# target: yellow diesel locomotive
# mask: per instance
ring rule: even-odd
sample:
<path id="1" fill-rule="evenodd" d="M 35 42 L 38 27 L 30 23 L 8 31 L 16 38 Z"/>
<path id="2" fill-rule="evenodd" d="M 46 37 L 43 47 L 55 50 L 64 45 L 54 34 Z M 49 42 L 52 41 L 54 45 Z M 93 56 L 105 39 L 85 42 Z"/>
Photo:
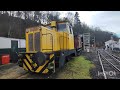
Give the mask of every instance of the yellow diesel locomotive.
<path id="1" fill-rule="evenodd" d="M 74 46 L 74 36 L 73 32 L 72 27 L 68 22 L 60 22 L 52 21 L 51 23 L 47 25 L 28 28 L 26 30 L 26 52 L 24 53 L 20 52 L 19 54 L 19 58 L 18 62 L 20 67 L 22 67 L 26 70 L 31 72 L 40 73 L 47 73 L 52 72 L 54 73 L 56 68 L 58 67 L 61 68 L 65 65 L 66 60 L 66 56 L 67 57 L 71 55 L 76 55 L 79 51 L 80 47 L 76 49 Z"/>

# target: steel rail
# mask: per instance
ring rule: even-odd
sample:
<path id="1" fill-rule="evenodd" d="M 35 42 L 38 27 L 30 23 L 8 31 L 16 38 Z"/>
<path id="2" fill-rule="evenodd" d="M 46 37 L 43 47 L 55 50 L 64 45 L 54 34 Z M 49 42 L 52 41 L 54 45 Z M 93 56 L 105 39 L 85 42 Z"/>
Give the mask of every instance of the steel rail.
<path id="1" fill-rule="evenodd" d="M 104 55 L 100 53 L 100 54 L 103 58 L 105 60 L 110 64 L 117 70 L 120 72 L 120 69 L 117 67 L 111 62 L 106 59 Z"/>
<path id="2" fill-rule="evenodd" d="M 113 54 L 111 54 L 105 51 L 108 55 L 118 62 L 119 62 L 120 65 L 120 60 L 119 60 L 114 57 L 118 57 L 114 55 L 113 57 Z"/>
<path id="3" fill-rule="evenodd" d="M 98 50 L 97 53 L 98 51 L 98 55 L 100 63 L 100 64 L 102 68 L 104 78 L 107 79 L 107 76 L 106 76 L 104 67 L 100 56 L 100 52 Z"/>

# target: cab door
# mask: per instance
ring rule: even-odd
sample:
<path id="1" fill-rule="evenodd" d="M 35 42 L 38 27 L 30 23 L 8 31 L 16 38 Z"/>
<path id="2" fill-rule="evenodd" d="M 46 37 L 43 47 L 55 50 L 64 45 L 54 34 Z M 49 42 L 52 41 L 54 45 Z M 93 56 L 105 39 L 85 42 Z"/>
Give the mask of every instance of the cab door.
<path id="1" fill-rule="evenodd" d="M 71 25 L 68 25 L 69 35 L 69 49 L 74 49 L 74 37 L 72 27 Z"/>

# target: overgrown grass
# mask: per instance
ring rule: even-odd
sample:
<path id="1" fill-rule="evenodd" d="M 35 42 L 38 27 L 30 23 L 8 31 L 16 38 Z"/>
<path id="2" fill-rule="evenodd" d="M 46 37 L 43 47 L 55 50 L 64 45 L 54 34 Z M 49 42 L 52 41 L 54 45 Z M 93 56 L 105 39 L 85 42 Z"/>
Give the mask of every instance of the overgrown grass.
<path id="1" fill-rule="evenodd" d="M 57 78 L 60 79 L 91 79 L 90 72 L 89 72 L 91 68 L 94 68 L 95 67 L 94 64 L 92 64 L 89 60 L 85 60 L 87 59 L 83 56 L 79 56 L 81 57 L 76 57 L 72 60 L 68 62 L 63 70 L 59 73 Z"/>

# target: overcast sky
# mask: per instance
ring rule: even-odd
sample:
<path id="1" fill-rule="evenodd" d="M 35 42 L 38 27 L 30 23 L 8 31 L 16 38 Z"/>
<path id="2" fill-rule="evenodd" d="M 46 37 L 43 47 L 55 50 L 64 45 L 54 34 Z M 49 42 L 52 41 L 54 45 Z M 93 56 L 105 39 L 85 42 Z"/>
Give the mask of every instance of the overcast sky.
<path id="1" fill-rule="evenodd" d="M 120 36 L 120 11 L 78 11 L 79 13 L 80 18 L 81 22 L 84 22 L 90 26 L 99 27 L 103 30 L 110 31 L 115 33 Z M 63 13 L 63 17 L 64 16 L 66 12 L 61 12 Z M 75 11 L 72 12 L 75 13 Z"/>

